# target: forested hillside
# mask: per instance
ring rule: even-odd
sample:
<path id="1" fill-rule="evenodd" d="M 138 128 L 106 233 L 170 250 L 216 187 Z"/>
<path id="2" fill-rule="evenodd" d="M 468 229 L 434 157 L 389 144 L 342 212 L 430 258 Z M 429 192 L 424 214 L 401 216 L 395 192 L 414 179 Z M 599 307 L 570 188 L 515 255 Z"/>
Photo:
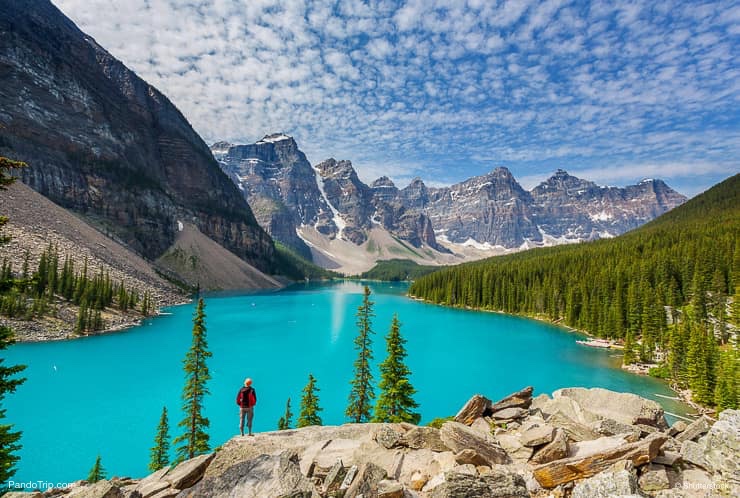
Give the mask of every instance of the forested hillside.
<path id="1" fill-rule="evenodd" d="M 618 238 L 568 246 L 539 249 L 448 268 L 417 279 L 409 289 L 411 295 L 441 304 L 541 316 L 603 337 L 624 340 L 626 363 L 642 360 L 662 363 L 657 372 L 669 378 L 679 386 L 691 388 L 695 401 L 724 408 L 738 406 L 739 375 L 737 335 L 740 280 L 740 175 L 735 175 L 679 207 L 644 226 Z"/>

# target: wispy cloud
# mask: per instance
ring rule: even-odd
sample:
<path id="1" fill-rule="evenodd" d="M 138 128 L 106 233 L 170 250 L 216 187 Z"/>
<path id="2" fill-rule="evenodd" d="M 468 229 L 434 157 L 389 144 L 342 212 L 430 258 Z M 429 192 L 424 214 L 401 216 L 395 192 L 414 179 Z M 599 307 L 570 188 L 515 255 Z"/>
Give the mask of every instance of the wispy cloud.
<path id="1" fill-rule="evenodd" d="M 472 0 L 348 1 L 258 0 L 54 0 L 57 5 L 97 41 L 171 98 L 206 140 L 254 141 L 269 132 L 283 131 L 294 135 L 313 163 L 331 156 L 353 160 L 365 180 L 381 173 L 403 181 L 417 175 L 432 183 L 453 182 L 504 164 L 526 183 L 561 167 L 598 182 L 616 182 L 649 175 L 704 186 L 740 169 L 740 12 L 734 0 L 709 1 L 700 5 L 685 1 L 590 2 L 567 0 Z"/>

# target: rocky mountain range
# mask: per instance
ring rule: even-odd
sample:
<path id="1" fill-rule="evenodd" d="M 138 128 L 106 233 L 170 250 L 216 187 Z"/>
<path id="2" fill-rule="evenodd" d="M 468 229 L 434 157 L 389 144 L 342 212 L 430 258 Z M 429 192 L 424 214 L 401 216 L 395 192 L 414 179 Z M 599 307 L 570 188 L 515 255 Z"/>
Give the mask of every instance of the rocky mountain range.
<path id="1" fill-rule="evenodd" d="M 368 185 L 362 182 L 350 161 L 328 159 L 312 167 L 292 137 L 281 133 L 266 136 L 254 144 L 237 146 L 222 141 L 210 147 L 222 168 L 237 184 L 254 210 L 258 221 L 274 238 L 327 267 L 346 266 L 337 254 L 340 240 L 362 247 L 377 260 L 385 255 L 379 247 L 380 238 L 395 246 L 387 254 L 396 255 L 405 251 L 410 258 L 422 262 L 453 262 L 521 249 L 617 236 L 652 219 L 684 202 L 686 198 L 659 180 L 648 180 L 626 187 L 602 187 L 559 170 L 551 177 L 530 191 L 523 189 L 507 168 L 497 168 L 489 173 L 443 188 L 428 187 L 418 178 L 401 190 L 387 177 L 381 177 Z M 379 231 L 390 237 L 379 237 Z"/>
<path id="2" fill-rule="evenodd" d="M 141 79 L 79 29 L 48 0 L 0 1 L 0 154 L 29 163 L 22 173 L 22 181 L 54 202 L 81 215 L 99 229 L 152 262 L 172 248 L 184 227 L 189 227 L 261 270 L 273 271 L 275 263 L 274 246 L 269 236 L 256 221 L 244 197 L 218 166 L 207 146 L 173 104 L 155 88 Z"/>

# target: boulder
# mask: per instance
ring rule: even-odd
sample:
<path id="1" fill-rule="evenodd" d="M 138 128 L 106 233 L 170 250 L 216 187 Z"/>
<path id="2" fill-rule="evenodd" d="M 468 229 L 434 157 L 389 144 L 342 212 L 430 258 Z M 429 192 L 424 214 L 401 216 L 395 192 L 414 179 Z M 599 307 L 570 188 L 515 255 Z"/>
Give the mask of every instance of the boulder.
<path id="1" fill-rule="evenodd" d="M 567 457 L 569 449 L 568 447 L 567 436 L 563 429 L 557 429 L 553 441 L 539 449 L 530 460 L 534 464 L 544 464 Z"/>
<path id="2" fill-rule="evenodd" d="M 553 392 L 553 398 L 564 397 L 575 401 L 586 410 L 601 418 L 608 418 L 627 425 L 643 424 L 665 430 L 668 426 L 664 416 L 664 410 L 657 402 L 646 399 L 631 393 L 621 393 L 599 388 L 566 388 Z"/>
<path id="3" fill-rule="evenodd" d="M 122 492 L 118 486 L 107 480 L 102 480 L 90 485 L 77 487 L 73 488 L 71 492 L 65 495 L 66 497 L 75 498 L 122 498 L 123 496 Z"/>
<path id="4" fill-rule="evenodd" d="M 440 437 L 440 430 L 432 427 L 416 427 L 403 434 L 400 440 L 401 445 L 414 449 L 429 449 L 433 451 L 440 452 L 449 451 L 449 450 L 442 441 Z"/>
<path id="5" fill-rule="evenodd" d="M 179 490 L 172 488 L 168 488 L 166 489 L 161 491 L 152 496 L 151 498 L 174 498 L 178 496 L 179 496 L 180 492 Z"/>
<path id="6" fill-rule="evenodd" d="M 163 480 L 163 478 L 171 468 L 167 466 L 151 474 L 140 481 L 139 481 L 134 490 L 140 494 L 142 498 L 149 498 L 169 487 L 169 483 Z"/>
<path id="7" fill-rule="evenodd" d="M 594 440 L 579 442 L 575 442 L 569 445 L 569 449 L 568 458 L 581 458 L 620 447 L 629 442 L 621 435 L 617 436 L 603 437 Z"/>
<path id="8" fill-rule="evenodd" d="M 740 487 L 740 410 L 725 410 L 720 413 L 719 419 L 710 430 L 700 441 L 704 449 L 705 458 L 713 470 L 720 473 L 723 480 L 729 482 L 732 487 Z"/>
<path id="9" fill-rule="evenodd" d="M 685 431 L 688 426 L 683 420 L 678 420 L 667 430 L 667 434 L 672 437 L 674 437 L 679 434 Z"/>
<path id="10" fill-rule="evenodd" d="M 658 455 L 653 461 L 655 463 L 667 466 L 673 466 L 681 461 L 681 455 L 677 452 L 662 450 Z"/>
<path id="11" fill-rule="evenodd" d="M 334 466 L 329 471 L 324 480 L 323 487 L 324 494 L 331 493 L 337 491 L 341 485 L 346 474 L 346 471 L 341 460 L 338 460 Z"/>
<path id="12" fill-rule="evenodd" d="M 631 496 L 637 493 L 638 482 L 634 470 L 628 470 L 624 469 L 618 470 L 615 469 L 602 472 L 577 483 L 572 490 L 571 498 L 607 498 Z"/>
<path id="13" fill-rule="evenodd" d="M 400 483 L 396 481 L 388 480 L 384 479 L 379 482 L 377 488 L 377 498 L 404 498 L 404 486 Z"/>
<path id="14" fill-rule="evenodd" d="M 430 498 L 495 498 L 499 497 L 504 498 L 529 497 L 524 479 L 520 475 L 502 468 L 497 468 L 483 476 L 475 476 L 452 472 L 446 473 L 443 482 L 430 491 Z"/>
<path id="15" fill-rule="evenodd" d="M 411 475 L 410 482 L 410 488 L 415 491 L 421 491 L 426 484 L 429 480 L 429 476 L 421 471 L 417 470 Z"/>
<path id="16" fill-rule="evenodd" d="M 528 408 L 531 406 L 532 400 L 533 387 L 529 386 L 519 391 L 509 395 L 493 404 L 489 402 L 490 412 L 494 412 L 509 408 Z"/>
<path id="17" fill-rule="evenodd" d="M 313 483 L 301 473 L 297 457 L 293 453 L 285 452 L 279 455 L 261 455 L 249 460 L 240 462 L 227 469 L 217 476 L 206 476 L 192 488 L 182 491 L 177 498 L 223 498 L 237 496 L 241 498 L 261 498 L 269 496 L 290 496 L 294 498 L 320 498 Z"/>
<path id="18" fill-rule="evenodd" d="M 390 449 L 398 445 L 401 439 L 402 434 L 395 430 L 392 426 L 387 424 L 382 424 L 375 434 L 374 438 L 379 445 L 387 449 Z"/>
<path id="19" fill-rule="evenodd" d="M 671 484 L 667 471 L 665 466 L 657 464 L 650 464 L 642 468 L 638 483 L 641 490 L 648 492 L 656 492 L 661 490 L 670 488 Z"/>
<path id="20" fill-rule="evenodd" d="M 540 410 L 543 414 L 546 420 L 552 424 L 549 419 L 555 416 L 559 416 L 585 426 L 593 422 L 595 422 L 603 418 L 587 410 L 583 407 L 575 400 L 567 397 L 557 396 L 547 401 L 541 406 Z M 554 394 L 558 394 L 557 390 Z"/>
<path id="21" fill-rule="evenodd" d="M 538 447 L 549 443 L 553 440 L 555 433 L 555 428 L 549 425 L 543 424 L 544 425 L 534 426 L 521 433 L 521 444 L 528 447 Z"/>
<path id="22" fill-rule="evenodd" d="M 491 435 L 492 431 L 492 420 L 488 417 L 482 417 L 477 419 L 469 426 L 483 436 Z"/>
<path id="23" fill-rule="evenodd" d="M 483 437 L 466 425 L 453 421 L 444 423 L 440 431 L 440 436 L 443 443 L 453 451 L 457 453 L 466 449 L 471 449 L 481 456 L 489 464 L 500 464 L 507 463 L 509 459 L 506 453 L 496 441 L 491 436 Z"/>
<path id="24" fill-rule="evenodd" d="M 12 492 L 8 492 L 2 496 L 5 498 L 42 498 L 44 497 L 43 493 L 37 491 L 35 492 L 29 493 L 21 491 L 14 491 Z"/>
<path id="25" fill-rule="evenodd" d="M 636 466 L 648 463 L 656 457 L 660 448 L 667 438 L 665 434 L 654 434 L 643 440 L 637 442 L 624 444 L 618 447 L 596 452 L 585 456 L 577 456 L 559 460 L 537 466 L 533 469 L 533 473 L 538 482 L 545 488 L 552 488 L 561 484 L 580 479 L 588 478 L 606 469 L 616 462 L 622 460 L 629 460 Z"/>
<path id="26" fill-rule="evenodd" d="M 508 433 L 503 433 L 496 436 L 496 438 L 499 443 L 513 461 L 516 462 L 526 463 L 530 458 L 534 452 L 533 448 L 524 446 L 521 442 L 520 437 L 514 434 Z"/>
<path id="27" fill-rule="evenodd" d="M 696 442 L 688 440 L 682 443 L 680 454 L 683 461 L 700 468 L 708 470 L 712 470 L 712 467 L 705 457 L 705 450 L 703 446 Z"/>
<path id="28" fill-rule="evenodd" d="M 400 465 L 395 471 L 387 468 L 389 472 L 389 476 L 408 486 L 412 485 L 411 484 L 412 477 L 417 471 L 427 476 L 427 480 L 432 476 L 439 474 L 452 469 L 458 464 L 455 460 L 454 455 L 451 451 L 443 452 L 436 452 L 426 449 L 421 449 L 408 452 L 399 452 L 401 460 Z"/>
<path id="29" fill-rule="evenodd" d="M 165 489 L 170 488 L 170 484 L 168 482 L 159 480 L 161 481 L 152 481 L 142 484 L 141 483 L 135 487 L 135 491 L 139 493 L 142 498 L 150 498 L 156 495 Z"/>
<path id="30" fill-rule="evenodd" d="M 624 434 L 628 435 L 627 440 L 633 442 L 639 439 L 642 432 L 639 427 L 620 423 L 611 419 L 602 419 L 588 424 L 589 428 L 600 435 L 609 436 Z"/>
<path id="31" fill-rule="evenodd" d="M 476 419 L 481 417 L 490 412 L 491 402 L 492 401 L 479 394 L 476 394 L 464 405 L 454 418 L 454 421 L 470 426 Z"/>
<path id="32" fill-rule="evenodd" d="M 192 459 L 184 461 L 166 473 L 163 478 L 167 482 L 175 489 L 184 489 L 189 488 L 196 484 L 203 476 L 208 466 L 215 456 L 215 452 L 198 456 Z"/>
<path id="33" fill-rule="evenodd" d="M 377 493 L 378 483 L 387 477 L 387 471 L 371 462 L 360 464 L 356 476 L 349 487 L 344 494 L 344 498 L 356 498 L 361 495 L 365 498 Z"/>
<path id="34" fill-rule="evenodd" d="M 686 427 L 687 428 L 675 437 L 678 442 L 682 443 L 685 441 L 694 441 L 708 432 L 712 426 L 712 422 L 707 416 L 701 416 Z"/>
<path id="35" fill-rule="evenodd" d="M 521 418 L 525 416 L 529 413 L 527 409 L 515 407 L 505 408 L 501 410 L 491 413 L 491 418 L 496 422 L 501 422 L 515 420 Z"/>
<path id="36" fill-rule="evenodd" d="M 452 471 L 458 474 L 464 474 L 474 476 L 478 476 L 478 471 L 476 466 L 472 464 L 463 464 L 455 467 Z"/>
<path id="37" fill-rule="evenodd" d="M 472 464 L 473 466 L 488 465 L 488 461 L 472 449 L 464 449 L 455 455 L 455 461 L 460 465 Z"/>
<path id="38" fill-rule="evenodd" d="M 547 418 L 547 422 L 551 425 L 557 428 L 561 428 L 566 434 L 570 441 L 577 442 L 591 440 L 601 437 L 601 435 L 597 433 L 586 425 L 578 422 L 566 416 L 565 414 L 559 412 L 551 415 Z"/>
<path id="39" fill-rule="evenodd" d="M 345 491 L 350 487 L 360 468 L 356 465 L 352 465 L 348 470 L 340 486 L 340 490 Z"/>

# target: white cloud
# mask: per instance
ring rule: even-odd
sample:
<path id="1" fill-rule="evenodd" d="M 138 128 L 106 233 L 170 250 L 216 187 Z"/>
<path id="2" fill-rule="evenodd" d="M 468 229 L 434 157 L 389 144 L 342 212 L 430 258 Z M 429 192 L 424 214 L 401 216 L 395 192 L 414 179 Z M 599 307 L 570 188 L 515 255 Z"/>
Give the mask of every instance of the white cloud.
<path id="1" fill-rule="evenodd" d="M 706 183 L 737 170 L 740 147 L 740 70 L 735 56 L 740 12 L 732 0 L 718 0 L 699 5 L 678 2 L 551 0 L 472 0 L 349 1 L 257 0 L 56 0 L 61 9 L 109 51 L 166 94 L 177 105 L 206 140 L 254 141 L 270 131 L 283 131 L 294 135 L 313 163 L 332 155 L 353 160 L 369 181 L 382 174 L 403 180 L 420 174 L 426 181 L 457 182 L 500 161 L 534 179 L 563 166 L 596 181 L 617 181 L 640 169 L 677 181 L 688 178 L 688 165 L 702 164 Z"/>

